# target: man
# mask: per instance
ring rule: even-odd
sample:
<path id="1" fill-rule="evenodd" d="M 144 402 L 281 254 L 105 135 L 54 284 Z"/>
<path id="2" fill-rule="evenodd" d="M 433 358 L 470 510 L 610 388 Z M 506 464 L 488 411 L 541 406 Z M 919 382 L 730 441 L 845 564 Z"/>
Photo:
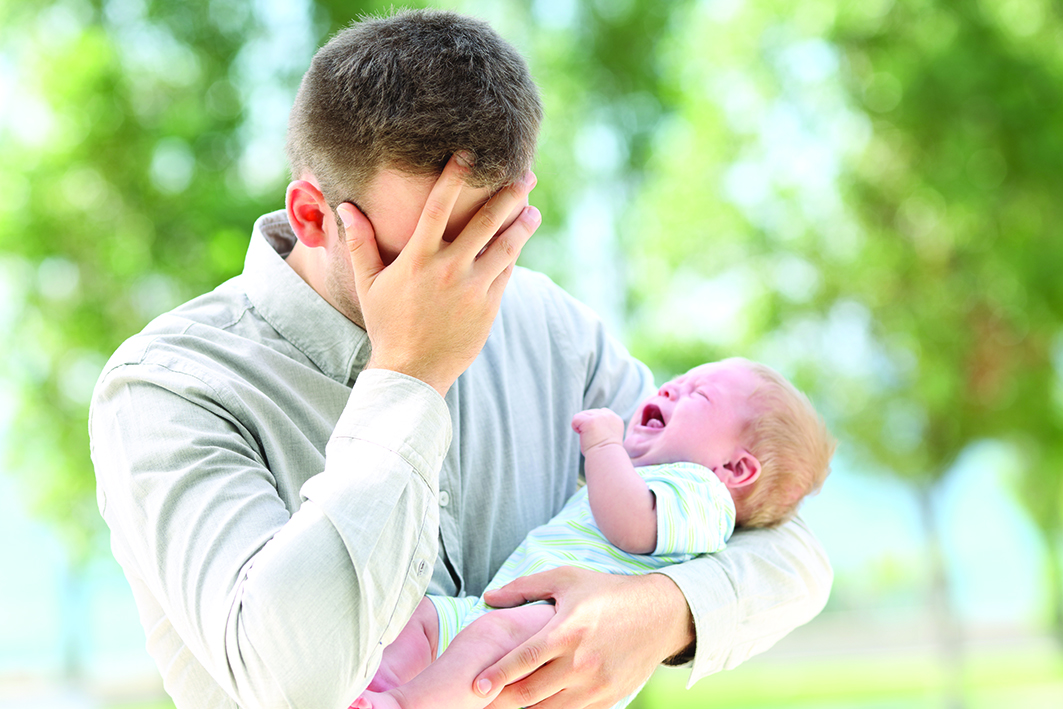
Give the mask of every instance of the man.
<path id="1" fill-rule="evenodd" d="M 288 153 L 293 173 L 284 211 L 263 216 L 255 226 L 242 275 L 156 320 L 116 351 L 98 383 L 89 420 L 100 510 L 112 531 L 112 548 L 132 587 L 152 652 L 177 707 L 345 707 L 368 685 L 385 647 L 405 625 L 423 594 L 477 595 L 528 530 L 550 518 L 575 489 L 580 448 L 567 423 L 577 409 L 608 407 L 627 417 L 652 386 L 649 372 L 604 333 L 599 320 L 543 277 L 512 266 L 540 219 L 526 198 L 536 179 L 529 171 L 542 109 L 523 60 L 485 24 L 447 13 L 421 11 L 361 22 L 334 37 L 315 57 L 291 112 Z M 551 597 L 557 614 L 542 632 L 479 676 L 477 688 L 510 684 L 491 706 L 606 707 L 639 685 L 662 660 L 693 661 L 693 679 L 738 663 L 815 615 L 826 600 L 831 572 L 816 541 L 799 522 L 777 530 L 739 534 L 726 552 L 653 575 L 625 578 L 566 569 L 523 579 L 490 597 L 498 605 Z"/>

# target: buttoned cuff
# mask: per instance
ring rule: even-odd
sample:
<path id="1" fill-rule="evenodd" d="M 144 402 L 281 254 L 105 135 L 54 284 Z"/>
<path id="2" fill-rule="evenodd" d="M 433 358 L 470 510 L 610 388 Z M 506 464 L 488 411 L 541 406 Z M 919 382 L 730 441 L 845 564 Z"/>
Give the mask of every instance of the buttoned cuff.
<path id="1" fill-rule="evenodd" d="M 367 369 L 359 374 L 347 404 L 334 430 L 330 443 L 339 439 L 354 439 L 378 445 L 402 457 L 434 490 L 437 486 L 437 476 L 452 440 L 452 424 L 449 410 L 444 400 L 433 387 L 413 377 L 386 369 Z"/>

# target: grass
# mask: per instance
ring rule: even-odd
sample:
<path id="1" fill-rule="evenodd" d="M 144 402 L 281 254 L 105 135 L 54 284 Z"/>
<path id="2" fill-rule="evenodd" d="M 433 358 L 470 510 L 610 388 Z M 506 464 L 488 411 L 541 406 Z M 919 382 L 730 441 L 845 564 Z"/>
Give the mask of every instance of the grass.
<path id="1" fill-rule="evenodd" d="M 959 705 L 949 703 L 949 685 L 954 682 L 935 657 L 918 654 L 907 657 L 851 657 L 781 662 L 752 661 L 735 670 L 708 677 L 687 691 L 687 671 L 660 669 L 639 697 L 639 709 L 940 709 L 947 706 L 961 706 L 965 709 L 999 709 L 1010 706 L 1026 709 L 1057 709 L 1063 706 L 1063 656 L 1058 653 L 984 653 L 967 659 L 958 681 L 963 702 Z"/>
<path id="2" fill-rule="evenodd" d="M 754 659 L 735 670 L 706 678 L 689 690 L 685 688 L 688 671 L 664 668 L 657 671 L 631 709 L 942 709 L 950 706 L 947 689 L 951 679 L 935 656 L 917 652 L 907 656 L 866 654 L 844 657 L 779 660 Z M 1063 654 L 1056 652 L 985 651 L 967 656 L 960 681 L 963 709 L 1002 709 L 1019 706 L 1025 709 L 1057 709 L 1063 706 Z M 106 709 L 174 709 L 169 700 L 145 703 L 109 705 Z"/>

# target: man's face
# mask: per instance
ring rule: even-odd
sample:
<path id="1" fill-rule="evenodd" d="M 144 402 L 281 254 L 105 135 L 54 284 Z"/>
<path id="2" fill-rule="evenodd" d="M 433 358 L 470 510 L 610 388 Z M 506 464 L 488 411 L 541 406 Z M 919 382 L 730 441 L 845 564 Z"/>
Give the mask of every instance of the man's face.
<path id="1" fill-rule="evenodd" d="M 381 170 L 370 183 L 359 206 L 373 226 L 379 253 L 385 266 L 392 263 L 409 241 L 416 227 L 429 195 L 437 179 L 433 176 L 415 176 L 395 170 Z M 355 295 L 353 270 L 346 245 L 341 235 L 332 241 L 336 246 L 329 255 L 326 284 L 333 302 L 338 303 L 346 316 L 358 323 L 362 322 L 361 313 Z M 493 194 L 486 188 L 475 189 L 467 187 L 459 194 L 443 236 L 446 241 L 453 241 Z M 501 233 L 513 223 L 527 203 L 525 199 L 513 209 L 496 233 Z M 334 219 L 325 228 L 338 231 Z"/>
<path id="2" fill-rule="evenodd" d="M 757 376 L 738 360 L 726 360 L 699 366 L 662 386 L 657 394 L 644 401 L 635 412 L 624 440 L 624 448 L 638 466 L 679 462 L 694 462 L 714 470 L 733 460 L 734 453 L 743 447 L 742 433 L 754 413 L 750 399 L 758 384 Z"/>

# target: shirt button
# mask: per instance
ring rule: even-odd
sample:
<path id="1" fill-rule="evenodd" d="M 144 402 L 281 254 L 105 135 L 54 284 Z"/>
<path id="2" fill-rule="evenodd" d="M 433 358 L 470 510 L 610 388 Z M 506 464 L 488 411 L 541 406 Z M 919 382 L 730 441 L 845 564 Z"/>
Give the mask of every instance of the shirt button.
<path id="1" fill-rule="evenodd" d="M 439 504 L 442 508 L 448 506 L 450 499 L 449 493 L 445 490 L 439 492 Z"/>
<path id="2" fill-rule="evenodd" d="M 423 559 L 418 562 L 417 567 L 417 574 L 420 576 L 424 576 L 428 568 L 428 563 Z"/>

